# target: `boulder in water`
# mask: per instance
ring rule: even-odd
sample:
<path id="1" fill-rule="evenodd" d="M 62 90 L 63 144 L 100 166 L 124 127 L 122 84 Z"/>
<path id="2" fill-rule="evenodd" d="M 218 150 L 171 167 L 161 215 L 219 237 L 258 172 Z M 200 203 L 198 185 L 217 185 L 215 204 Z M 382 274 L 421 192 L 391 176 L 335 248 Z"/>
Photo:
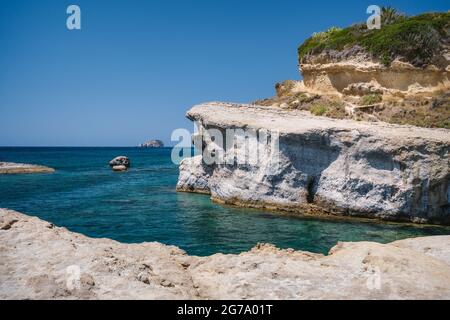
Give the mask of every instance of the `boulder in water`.
<path id="1" fill-rule="evenodd" d="M 124 156 L 118 156 L 109 162 L 109 164 L 111 167 L 118 166 L 125 166 L 127 169 L 130 165 L 130 161 L 128 157 Z"/>

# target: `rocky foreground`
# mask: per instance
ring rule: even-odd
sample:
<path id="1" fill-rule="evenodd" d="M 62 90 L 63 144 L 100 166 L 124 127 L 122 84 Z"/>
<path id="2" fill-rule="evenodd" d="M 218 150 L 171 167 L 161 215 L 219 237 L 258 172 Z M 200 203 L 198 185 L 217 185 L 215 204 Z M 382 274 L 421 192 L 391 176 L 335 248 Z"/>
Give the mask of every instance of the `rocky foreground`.
<path id="1" fill-rule="evenodd" d="M 6 162 L 0 162 L 0 174 L 13 174 L 34 173 L 51 173 L 55 171 L 53 168 L 50 168 L 45 166 L 29 164 L 18 163 Z"/>
<path id="2" fill-rule="evenodd" d="M 94 239 L 55 226 L 51 223 L 10 210 L 0 209 L 0 299 L 233 299 L 450 299 L 450 235 L 402 240 L 385 245 L 371 242 L 338 243 L 327 256 L 306 252 L 290 250 L 280 250 L 269 244 L 260 244 L 248 252 L 237 255 L 216 254 L 208 257 L 189 256 L 179 248 L 158 243 L 124 244 L 108 239 Z"/>

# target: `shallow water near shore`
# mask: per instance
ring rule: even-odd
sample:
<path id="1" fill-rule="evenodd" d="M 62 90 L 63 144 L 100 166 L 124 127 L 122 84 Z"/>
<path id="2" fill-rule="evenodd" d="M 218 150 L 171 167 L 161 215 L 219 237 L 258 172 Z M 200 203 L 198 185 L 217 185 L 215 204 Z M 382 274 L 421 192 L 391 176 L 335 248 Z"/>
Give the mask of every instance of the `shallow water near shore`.
<path id="1" fill-rule="evenodd" d="M 374 222 L 302 218 L 259 210 L 223 206 L 211 202 L 209 196 L 175 192 L 179 168 L 170 161 L 171 149 L 119 148 L 0 148 L 0 161 L 21 162 L 48 166 L 57 169 L 54 174 L 0 175 L 0 207 L 12 209 L 50 221 L 57 225 L 93 237 L 104 237 L 127 243 L 133 243 L 157 241 L 165 244 L 179 246 L 190 254 L 202 256 L 218 253 L 237 253 L 248 250 L 259 242 L 271 243 L 281 248 L 291 248 L 321 253 L 325 253 L 339 241 L 374 241 L 384 243 L 411 237 L 450 234 L 450 227 L 405 225 Z M 112 172 L 107 162 L 118 155 L 130 156 L 132 167 L 127 173 Z"/>

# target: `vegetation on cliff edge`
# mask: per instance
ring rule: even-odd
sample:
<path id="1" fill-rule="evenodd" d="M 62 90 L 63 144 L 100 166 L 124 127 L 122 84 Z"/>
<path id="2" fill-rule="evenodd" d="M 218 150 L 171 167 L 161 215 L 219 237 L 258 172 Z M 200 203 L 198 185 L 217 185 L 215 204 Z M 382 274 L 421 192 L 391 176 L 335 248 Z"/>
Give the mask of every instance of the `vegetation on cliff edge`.
<path id="1" fill-rule="evenodd" d="M 375 29 L 369 30 L 365 24 L 359 24 L 353 25 L 344 29 L 333 27 L 326 31 L 314 34 L 303 43 L 298 49 L 299 61 L 302 62 L 304 58 L 311 54 L 319 54 L 323 51 L 328 49 L 340 51 L 353 46 L 358 45 L 366 50 L 386 65 L 388 65 L 397 57 L 401 57 L 416 66 L 423 67 L 430 63 L 434 55 L 440 51 L 442 42 L 449 42 L 450 32 L 450 13 L 427 13 L 411 17 L 407 17 L 391 8 L 383 8 L 381 16 L 382 25 L 381 29 Z"/>

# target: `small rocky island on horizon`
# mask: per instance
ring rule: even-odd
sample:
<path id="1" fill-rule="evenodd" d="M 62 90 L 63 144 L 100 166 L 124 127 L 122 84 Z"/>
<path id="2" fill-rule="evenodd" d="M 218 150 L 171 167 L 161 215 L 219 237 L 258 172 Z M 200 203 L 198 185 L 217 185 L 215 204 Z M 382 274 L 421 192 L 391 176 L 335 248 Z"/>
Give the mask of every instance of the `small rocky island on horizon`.
<path id="1" fill-rule="evenodd" d="M 150 140 L 146 142 L 139 144 L 139 147 L 144 148 L 162 148 L 164 147 L 164 143 L 160 140 L 156 139 L 152 140 Z"/>

